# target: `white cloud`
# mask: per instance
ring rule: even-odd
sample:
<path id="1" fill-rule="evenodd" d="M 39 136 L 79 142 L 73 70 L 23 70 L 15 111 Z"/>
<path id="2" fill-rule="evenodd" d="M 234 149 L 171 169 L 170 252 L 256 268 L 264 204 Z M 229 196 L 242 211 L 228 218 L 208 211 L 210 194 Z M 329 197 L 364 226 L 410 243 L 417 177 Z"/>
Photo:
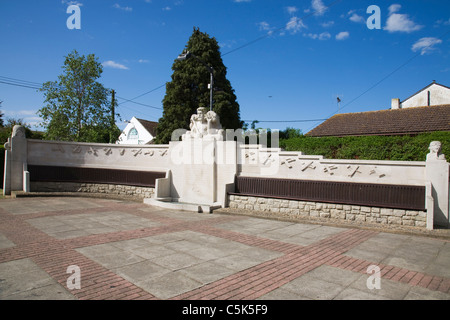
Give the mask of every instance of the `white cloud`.
<path id="1" fill-rule="evenodd" d="M 298 10 L 298 8 L 294 6 L 289 6 L 285 8 L 287 9 L 286 10 L 289 14 L 293 14 L 297 12 Z"/>
<path id="2" fill-rule="evenodd" d="M 435 27 L 441 25 L 446 25 L 444 26 L 450 25 L 450 17 L 448 20 L 440 19 L 435 22 Z"/>
<path id="3" fill-rule="evenodd" d="M 251 0 L 232 0 L 237 3 L 246 2 L 251 2 Z"/>
<path id="4" fill-rule="evenodd" d="M 398 4 L 394 4 L 389 7 L 389 16 L 387 20 L 386 25 L 384 29 L 390 32 L 403 32 L 410 33 L 421 29 L 424 27 L 421 25 L 419 25 L 412 21 L 407 14 L 403 14 L 395 13 L 402 7 Z"/>
<path id="5" fill-rule="evenodd" d="M 117 63 L 111 60 L 101 63 L 105 67 L 117 69 L 128 70 L 129 68 L 124 65 Z"/>
<path id="6" fill-rule="evenodd" d="M 17 120 L 20 119 L 26 124 L 32 127 L 39 127 L 40 125 L 43 121 L 43 119 L 37 116 L 37 110 L 19 110 L 19 108 L 18 107 L 14 107 L 14 111 L 6 110 L 2 110 L 4 114 L 4 119 L 5 123 L 8 119 L 13 119 Z"/>
<path id="7" fill-rule="evenodd" d="M 15 111 L 5 110 L 4 113 L 7 117 L 11 117 L 15 118 L 17 117 L 21 118 L 25 116 L 26 117 L 31 116 L 35 116 L 37 113 L 37 111 L 33 110 L 23 110 Z"/>
<path id="8" fill-rule="evenodd" d="M 331 38 L 331 34 L 328 32 L 322 32 L 324 33 L 319 34 L 319 40 L 327 40 Z"/>
<path id="9" fill-rule="evenodd" d="M 389 11 L 389 15 L 393 13 L 397 12 L 401 9 L 401 5 L 399 4 L 394 4 L 390 5 L 388 9 Z"/>
<path id="10" fill-rule="evenodd" d="M 125 7 L 120 6 L 118 3 L 115 3 L 113 6 L 114 8 L 125 11 L 130 12 L 133 10 L 132 8 L 127 6 Z"/>
<path id="11" fill-rule="evenodd" d="M 72 5 L 76 5 L 80 7 L 84 5 L 81 2 L 77 1 L 66 0 L 62 0 L 61 3 L 68 6 Z"/>
<path id="12" fill-rule="evenodd" d="M 161 9 L 164 11 L 170 11 L 171 9 L 171 7 L 167 6 Z"/>
<path id="13" fill-rule="evenodd" d="M 335 36 L 336 40 L 344 40 L 348 38 L 349 38 L 349 32 L 345 31 L 341 31 L 343 32 L 339 32 L 336 36 L 336 38 Z"/>
<path id="14" fill-rule="evenodd" d="M 25 117 L 23 121 L 32 127 L 39 127 L 44 120 L 40 117 L 36 117 L 37 116 L 33 117 Z"/>
<path id="15" fill-rule="evenodd" d="M 325 28 L 332 26 L 333 25 L 334 25 L 335 22 L 333 21 L 327 21 L 329 22 L 325 22 L 320 25 Z"/>
<path id="16" fill-rule="evenodd" d="M 420 54 L 423 55 L 429 53 L 430 53 L 436 49 L 434 46 L 439 44 L 442 43 L 442 40 L 432 37 L 425 37 L 420 39 L 414 43 L 411 49 L 414 52 L 420 51 Z"/>
<path id="17" fill-rule="evenodd" d="M 219 45 L 220 48 L 231 48 L 238 42 L 235 40 L 228 40 L 226 41 L 220 42 Z"/>
<path id="18" fill-rule="evenodd" d="M 262 30 L 267 31 L 271 29 L 270 24 L 265 21 L 260 22 L 258 23 L 259 29 L 260 30 Z"/>
<path id="19" fill-rule="evenodd" d="M 324 14 L 327 9 L 327 7 L 323 4 L 322 0 L 312 0 L 312 4 L 311 2 L 312 7 L 315 12 L 315 16 L 316 15 L 320 16 Z"/>
<path id="20" fill-rule="evenodd" d="M 267 31 L 268 36 L 269 35 L 272 35 L 274 28 L 270 26 L 270 24 L 265 21 L 261 21 L 263 22 L 258 23 L 259 29 L 261 31 Z M 280 35 L 284 35 L 284 33 L 283 33 Z"/>
<path id="21" fill-rule="evenodd" d="M 299 31 L 303 28 L 306 28 L 306 26 L 299 17 L 292 17 L 288 23 L 286 25 L 286 30 L 291 32 L 293 34 L 297 33 Z"/>
<path id="22" fill-rule="evenodd" d="M 327 40 L 331 38 L 331 34 L 328 32 L 322 32 L 324 33 L 317 34 L 313 33 L 303 34 L 303 36 L 308 37 L 315 40 L 317 39 L 320 40 Z"/>
<path id="23" fill-rule="evenodd" d="M 143 59 L 139 59 L 138 62 L 141 63 L 148 63 L 149 61 L 150 60 Z"/>
<path id="24" fill-rule="evenodd" d="M 354 13 L 350 16 L 349 20 L 353 22 L 360 23 L 365 23 L 366 21 L 363 17 L 355 13 Z"/>

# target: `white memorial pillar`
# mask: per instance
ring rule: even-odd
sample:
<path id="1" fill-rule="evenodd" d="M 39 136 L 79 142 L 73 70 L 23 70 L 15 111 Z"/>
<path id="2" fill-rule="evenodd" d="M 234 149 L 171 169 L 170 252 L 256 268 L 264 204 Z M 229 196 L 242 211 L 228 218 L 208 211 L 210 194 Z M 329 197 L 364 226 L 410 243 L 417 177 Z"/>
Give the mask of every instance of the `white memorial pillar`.
<path id="1" fill-rule="evenodd" d="M 224 133 L 220 123 L 219 115 L 212 111 L 206 112 L 206 108 L 197 108 L 197 114 L 191 115 L 190 124 L 190 131 L 183 130 L 182 141 L 170 141 L 169 148 L 170 162 L 168 166 L 171 173 L 170 179 L 166 179 L 170 184 L 170 197 L 166 196 L 166 201 L 170 200 L 175 203 L 188 204 L 202 206 L 216 207 L 225 206 L 227 185 L 234 183 L 234 178 L 237 171 L 236 142 L 224 141 Z M 161 188 L 158 183 L 157 194 L 163 193 Z"/>
<path id="2" fill-rule="evenodd" d="M 431 182 L 432 196 L 434 204 L 433 208 L 434 214 L 433 220 L 435 225 L 437 225 L 448 228 L 450 226 L 449 221 L 449 164 L 446 160 L 444 155 L 440 153 L 441 149 L 441 142 L 437 141 L 432 141 L 429 146 L 430 152 L 427 156 L 426 163 L 426 174 L 427 180 Z"/>
<path id="3" fill-rule="evenodd" d="M 12 136 L 5 145 L 5 166 L 4 181 L 3 185 L 4 189 L 4 194 L 11 194 L 11 191 L 25 191 L 29 190 L 29 183 L 23 183 L 29 181 L 29 176 L 25 174 L 27 166 L 27 140 L 25 134 L 25 127 L 17 125 L 13 127 Z"/>

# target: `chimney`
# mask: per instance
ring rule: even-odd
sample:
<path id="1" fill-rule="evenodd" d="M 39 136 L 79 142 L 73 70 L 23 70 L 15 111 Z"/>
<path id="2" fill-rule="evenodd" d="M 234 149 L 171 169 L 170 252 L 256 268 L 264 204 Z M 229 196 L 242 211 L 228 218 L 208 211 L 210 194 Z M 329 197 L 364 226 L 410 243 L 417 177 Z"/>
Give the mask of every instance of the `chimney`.
<path id="1" fill-rule="evenodd" d="M 392 99 L 391 102 L 391 109 L 399 109 L 401 108 L 400 103 L 400 99 L 396 98 L 394 99 Z"/>

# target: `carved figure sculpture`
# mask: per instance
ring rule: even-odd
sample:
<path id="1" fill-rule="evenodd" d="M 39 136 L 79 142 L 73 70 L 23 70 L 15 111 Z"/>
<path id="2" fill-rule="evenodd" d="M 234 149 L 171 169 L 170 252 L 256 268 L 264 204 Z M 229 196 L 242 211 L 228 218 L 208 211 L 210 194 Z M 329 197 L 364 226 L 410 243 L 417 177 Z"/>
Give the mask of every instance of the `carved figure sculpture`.
<path id="1" fill-rule="evenodd" d="M 190 131 L 186 132 L 182 137 L 183 140 L 190 139 L 203 139 L 201 138 L 210 139 L 223 140 L 223 130 L 221 126 L 219 116 L 213 111 L 209 111 L 205 113 L 206 108 L 197 108 L 197 114 L 193 114 L 190 119 Z"/>
<path id="2" fill-rule="evenodd" d="M 430 153 L 428 153 L 426 159 L 427 161 L 438 160 L 446 160 L 445 155 L 443 154 L 441 154 L 441 142 L 439 141 L 432 141 L 429 146 Z"/>

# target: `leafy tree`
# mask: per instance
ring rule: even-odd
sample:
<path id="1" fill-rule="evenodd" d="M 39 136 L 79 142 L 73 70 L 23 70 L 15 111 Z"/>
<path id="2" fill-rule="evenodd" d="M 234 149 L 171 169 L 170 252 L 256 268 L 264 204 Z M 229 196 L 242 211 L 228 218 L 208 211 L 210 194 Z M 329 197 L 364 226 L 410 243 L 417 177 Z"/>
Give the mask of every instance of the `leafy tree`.
<path id="1" fill-rule="evenodd" d="M 208 87 L 210 80 L 210 71 L 199 60 L 192 58 L 182 61 L 176 60 L 172 67 L 173 72 L 172 77 L 172 81 L 166 84 L 166 94 L 163 100 L 163 115 L 158 124 L 156 142 L 159 143 L 168 143 L 174 130 L 182 128 L 189 129 L 190 116 L 195 113 L 198 107 L 206 107 L 209 111 L 210 91 Z M 193 33 L 183 51 L 188 51 L 200 59 L 206 64 L 214 69 L 214 79 L 213 110 L 219 115 L 223 129 L 234 129 L 241 128 L 243 123 L 240 119 L 239 108 L 234 91 L 229 81 L 226 77 L 227 70 L 223 63 L 220 52 L 218 43 L 214 37 L 211 38 L 208 34 L 201 32 L 198 28 L 194 28 Z"/>
<path id="2" fill-rule="evenodd" d="M 280 139 L 287 139 L 298 138 L 302 136 L 301 130 L 299 129 L 288 127 L 285 130 L 281 131 L 280 132 Z"/>
<path id="3" fill-rule="evenodd" d="M 65 57 L 62 74 L 58 77 L 58 81 L 45 82 L 40 90 L 44 93 L 46 105 L 37 112 L 44 120 L 43 124 L 46 129 L 45 138 L 52 140 L 94 142 L 109 142 L 111 130 L 118 136 L 120 131 L 115 124 L 111 122 L 111 103 L 109 97 L 111 91 L 97 81 L 103 71 L 102 65 L 98 61 L 94 54 L 80 55 L 75 49 Z"/>
<path id="4" fill-rule="evenodd" d="M 4 144 L 11 136 L 13 128 L 16 125 L 20 125 L 24 127 L 25 131 L 26 137 L 30 139 L 41 139 L 44 137 L 43 136 L 40 132 L 36 131 L 32 131 L 29 124 L 25 122 L 22 118 L 8 118 L 7 117 L 5 125 L 0 128 L 0 144 Z"/>

